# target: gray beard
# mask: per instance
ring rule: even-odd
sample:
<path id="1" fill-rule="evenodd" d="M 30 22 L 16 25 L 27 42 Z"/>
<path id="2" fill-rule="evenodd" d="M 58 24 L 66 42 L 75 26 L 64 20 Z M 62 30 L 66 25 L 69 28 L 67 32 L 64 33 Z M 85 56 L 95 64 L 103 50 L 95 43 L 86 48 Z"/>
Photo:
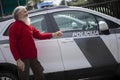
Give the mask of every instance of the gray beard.
<path id="1" fill-rule="evenodd" d="M 29 17 L 27 17 L 19 19 L 27 25 L 30 25 L 30 21 L 31 22 Z"/>

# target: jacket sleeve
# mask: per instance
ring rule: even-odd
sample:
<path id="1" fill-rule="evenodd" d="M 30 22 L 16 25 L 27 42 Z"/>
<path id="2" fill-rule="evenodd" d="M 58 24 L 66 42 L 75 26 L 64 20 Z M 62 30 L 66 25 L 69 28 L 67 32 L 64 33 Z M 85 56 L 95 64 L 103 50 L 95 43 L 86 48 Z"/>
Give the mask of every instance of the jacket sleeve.
<path id="1" fill-rule="evenodd" d="M 10 49 L 15 60 L 18 60 L 20 58 L 17 48 L 17 39 L 15 35 L 14 30 L 15 29 L 11 28 L 9 30 L 9 37 Z"/>
<path id="2" fill-rule="evenodd" d="M 45 39 L 49 39 L 53 36 L 52 35 L 51 33 L 43 33 L 37 30 L 36 28 L 32 27 L 33 29 L 33 37 L 41 40 Z"/>

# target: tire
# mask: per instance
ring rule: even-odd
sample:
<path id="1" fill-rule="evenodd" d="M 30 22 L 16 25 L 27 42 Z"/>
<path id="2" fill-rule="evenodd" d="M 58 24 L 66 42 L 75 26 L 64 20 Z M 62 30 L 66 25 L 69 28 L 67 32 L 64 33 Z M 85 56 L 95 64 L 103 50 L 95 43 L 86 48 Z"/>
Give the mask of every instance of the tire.
<path id="1" fill-rule="evenodd" d="M 1 72 L 0 70 L 0 80 L 18 80 L 18 77 L 14 74 L 10 72 Z"/>

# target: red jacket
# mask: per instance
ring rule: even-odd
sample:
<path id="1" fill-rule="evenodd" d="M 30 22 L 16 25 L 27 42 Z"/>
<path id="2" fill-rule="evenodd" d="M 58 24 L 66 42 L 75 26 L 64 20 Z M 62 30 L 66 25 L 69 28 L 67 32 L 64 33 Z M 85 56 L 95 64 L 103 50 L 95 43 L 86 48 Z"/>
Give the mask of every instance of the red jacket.
<path id="1" fill-rule="evenodd" d="M 31 26 L 29 26 L 23 23 L 22 21 L 16 20 L 11 26 L 9 30 L 9 34 L 10 48 L 13 56 L 15 60 L 22 59 L 27 59 L 36 58 L 37 56 L 37 49 L 35 45 L 34 39 L 32 38 L 43 39 L 50 39 L 51 37 L 51 33 L 42 33 L 38 31 L 38 30 Z"/>

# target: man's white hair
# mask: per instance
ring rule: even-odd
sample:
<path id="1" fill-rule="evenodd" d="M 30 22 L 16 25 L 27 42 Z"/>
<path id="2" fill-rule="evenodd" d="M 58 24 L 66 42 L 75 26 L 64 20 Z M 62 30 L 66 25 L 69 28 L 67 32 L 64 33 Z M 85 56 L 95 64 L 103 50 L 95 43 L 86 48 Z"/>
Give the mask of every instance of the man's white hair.
<path id="1" fill-rule="evenodd" d="M 15 8 L 13 12 L 13 16 L 16 21 L 18 19 L 18 15 L 21 9 L 25 9 L 25 7 L 23 6 L 19 6 Z"/>

